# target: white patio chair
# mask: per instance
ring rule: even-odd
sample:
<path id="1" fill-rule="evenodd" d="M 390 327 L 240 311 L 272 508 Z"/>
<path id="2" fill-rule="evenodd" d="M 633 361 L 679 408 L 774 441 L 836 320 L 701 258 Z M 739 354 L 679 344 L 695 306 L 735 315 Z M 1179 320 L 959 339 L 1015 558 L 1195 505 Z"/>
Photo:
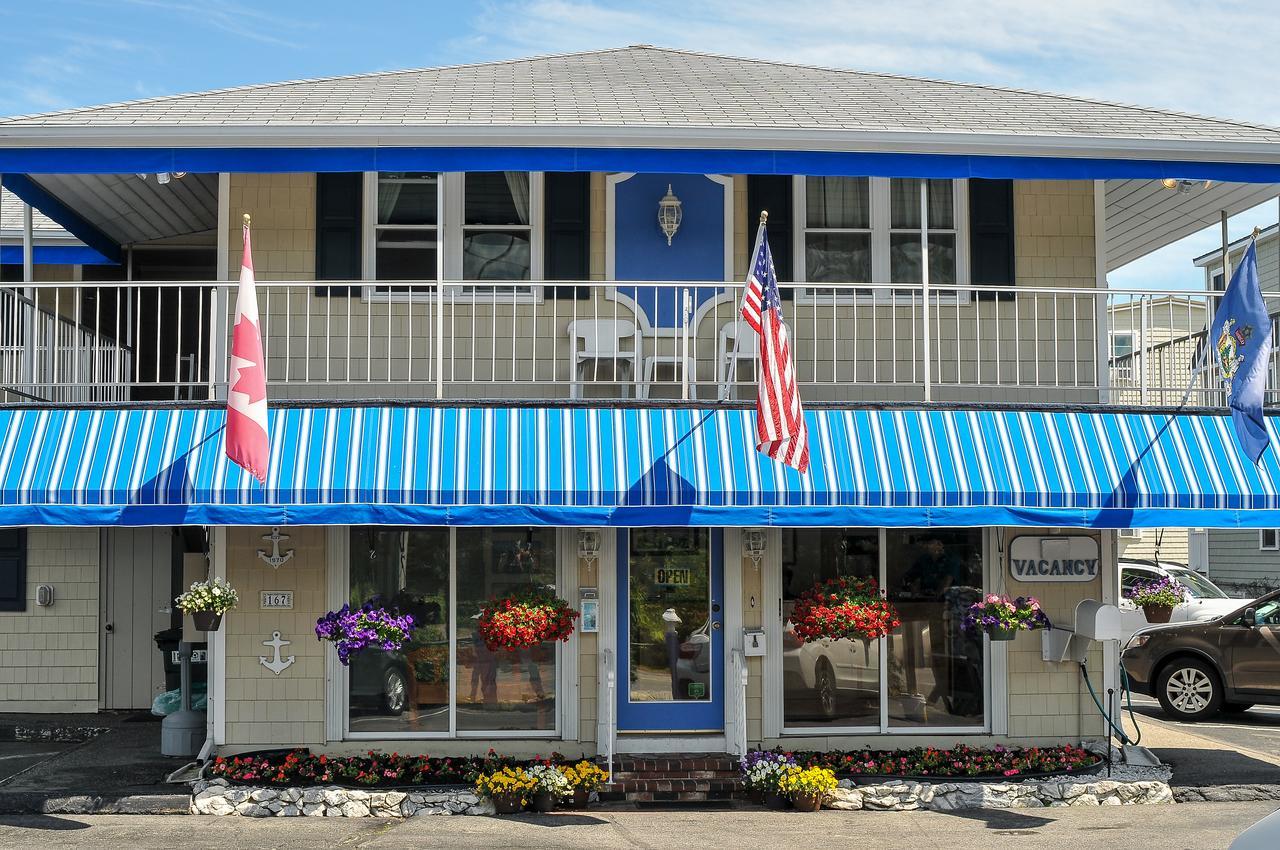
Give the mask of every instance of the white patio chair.
<path id="1" fill-rule="evenodd" d="M 625 364 L 629 371 L 629 382 L 634 383 L 639 377 L 641 340 L 639 329 L 633 321 L 617 319 L 572 320 L 568 325 L 567 333 L 571 341 L 570 359 L 571 379 L 571 398 L 582 398 L 582 384 L 586 378 L 585 372 L 580 377 L 580 372 L 589 361 L 594 365 L 593 378 L 602 361 L 612 363 L 610 378 L 620 383 L 619 364 Z"/>
<path id="2" fill-rule="evenodd" d="M 719 399 L 724 400 L 730 397 L 732 383 L 737 381 L 740 363 L 745 362 L 754 364 L 758 357 L 759 347 L 759 336 L 744 320 L 739 320 L 724 324 L 718 334 L 718 352 L 716 364 L 716 381 L 719 388 Z"/>

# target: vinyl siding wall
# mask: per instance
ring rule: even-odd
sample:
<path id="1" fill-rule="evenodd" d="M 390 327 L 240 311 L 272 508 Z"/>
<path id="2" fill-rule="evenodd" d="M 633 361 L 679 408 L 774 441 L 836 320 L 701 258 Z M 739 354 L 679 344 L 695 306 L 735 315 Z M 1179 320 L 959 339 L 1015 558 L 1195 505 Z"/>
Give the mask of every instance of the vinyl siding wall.
<path id="1" fill-rule="evenodd" d="M 26 580 L 27 610 L 23 612 L 0 612 L 0 712 L 84 713 L 99 709 L 99 616 L 100 530 L 95 528 L 29 528 L 27 535 L 28 558 Z M 54 604 L 45 608 L 34 605 L 37 585 L 52 584 L 55 592 Z"/>
<path id="2" fill-rule="evenodd" d="M 1232 596 L 1257 596 L 1280 586 L 1280 551 L 1263 551 L 1259 549 L 1259 530 L 1210 529 L 1208 533 L 1208 577 Z"/>

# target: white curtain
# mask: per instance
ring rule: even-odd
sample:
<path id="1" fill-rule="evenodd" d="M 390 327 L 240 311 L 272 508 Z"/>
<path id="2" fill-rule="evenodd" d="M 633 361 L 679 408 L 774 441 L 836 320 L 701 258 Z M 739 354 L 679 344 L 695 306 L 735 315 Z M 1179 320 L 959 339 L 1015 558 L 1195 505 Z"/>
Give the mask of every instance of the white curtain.
<path id="1" fill-rule="evenodd" d="M 806 182 L 806 222 L 808 227 L 866 229 L 870 227 L 870 217 L 869 180 L 864 177 L 807 177 Z"/>
<path id="2" fill-rule="evenodd" d="M 520 224 L 525 225 L 529 224 L 530 210 L 530 176 L 529 172 L 505 171 L 504 175 L 515 206 L 516 213 Z"/>
<path id="3" fill-rule="evenodd" d="M 388 222 L 401 192 L 403 184 L 397 180 L 380 177 L 378 184 L 378 197 L 377 220 L 379 224 Z"/>
<path id="4" fill-rule="evenodd" d="M 919 229 L 921 225 L 920 218 L 920 180 L 916 178 L 891 179 L 890 195 L 891 201 L 891 227 L 898 229 Z M 944 179 L 930 179 L 928 183 L 928 212 L 930 229 L 952 229 L 954 225 L 954 210 L 952 181 Z"/>

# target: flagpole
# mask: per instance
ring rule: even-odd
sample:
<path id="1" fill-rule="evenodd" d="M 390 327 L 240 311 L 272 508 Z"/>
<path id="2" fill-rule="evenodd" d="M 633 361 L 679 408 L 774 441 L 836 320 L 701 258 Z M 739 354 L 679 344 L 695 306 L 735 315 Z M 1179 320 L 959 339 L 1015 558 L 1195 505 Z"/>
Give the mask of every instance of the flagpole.
<path id="1" fill-rule="evenodd" d="M 739 311 L 734 313 L 734 342 L 733 351 L 726 369 L 725 379 L 720 388 L 720 397 L 722 401 L 729 398 L 731 384 L 736 383 L 737 371 L 737 360 L 740 348 L 740 326 L 741 316 Z M 768 215 L 767 210 L 761 210 L 757 233 L 753 249 L 748 261 L 748 276 L 751 272 L 751 269 L 760 250 Z"/>

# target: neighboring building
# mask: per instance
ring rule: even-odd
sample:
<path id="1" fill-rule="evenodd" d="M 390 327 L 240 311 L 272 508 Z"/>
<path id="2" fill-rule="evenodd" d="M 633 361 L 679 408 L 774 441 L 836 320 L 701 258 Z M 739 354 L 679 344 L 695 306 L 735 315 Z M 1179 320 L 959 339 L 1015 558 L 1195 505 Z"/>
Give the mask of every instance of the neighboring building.
<path id="1" fill-rule="evenodd" d="M 1280 549 L 1277 545 L 1275 528 L 1242 530 L 1212 529 L 1207 532 L 1207 574 L 1228 592 L 1244 596 L 1256 596 L 1280 586 Z M 1257 256 L 1260 284 L 1264 292 L 1280 292 L 1280 266 L 1277 261 L 1280 227 L 1272 225 L 1258 233 Z M 1204 270 L 1206 289 L 1210 291 L 1224 290 L 1222 254 L 1220 249 L 1195 258 L 1194 264 Z M 1250 237 L 1231 242 L 1228 247 L 1229 267 L 1234 270 L 1241 259 Z M 1280 390 L 1280 374 L 1274 359 L 1268 386 L 1269 403 L 1275 404 L 1276 393 Z M 1270 303 L 1274 323 L 1278 305 Z"/>
<path id="2" fill-rule="evenodd" d="M 240 589 L 242 603 L 210 637 L 210 746 L 223 753 L 273 747 L 586 753 L 739 751 L 748 745 L 797 747 L 1102 740 L 1106 734 L 1075 666 L 1043 661 L 1040 636 L 990 643 L 960 630 L 963 608 L 986 592 L 1037 595 L 1060 626 L 1083 599 L 1117 600 L 1116 529 L 1170 525 L 1255 525 L 1280 503 L 1239 467 L 1228 420 L 1198 412 L 1153 414 L 1135 398 L 1112 398 L 1114 306 L 1105 272 L 1200 228 L 1205 208 L 1246 209 L 1278 191 L 1280 129 L 1052 95 L 637 47 L 572 55 L 247 87 L 0 120 L 0 173 L 17 194 L 136 262 L 153 245 L 185 240 L 188 250 L 139 274 L 82 282 L 74 320 L 98 336 L 92 368 L 3 386 L 39 401 L 0 407 L 0 655 L 0 711 L 139 707 L 165 685 L 148 634 L 178 621 L 157 609 L 204 565 Z M 754 452 L 754 344 L 737 326 L 737 308 L 760 212 L 765 209 L 812 438 L 813 470 L 802 478 Z M 250 214 L 273 421 L 273 464 L 266 491 L 227 464 L 221 448 L 229 331 L 244 214 Z M 798 643 L 785 618 L 797 596 L 820 578 L 875 576 L 903 614 L 904 627 L 880 642 Z M 552 584 L 572 603 L 598 603 L 596 628 L 525 654 L 490 653 L 475 635 L 484 600 L 525 583 Z M 365 653 L 348 668 L 312 636 L 317 616 L 380 592 L 424 623 L 404 654 Z M 1015 548 L 1026 559 L 1091 564 L 1086 581 L 1024 581 L 1009 566 Z M 1089 675 L 1118 688 L 1116 645 L 1091 647 Z M 1171 193 L 1160 186 L 1168 172 L 1216 181 L 1199 193 Z M 668 193 L 682 204 L 678 231 L 663 233 L 657 211 Z M 1172 325 L 1134 345 L 1158 346 L 1184 330 Z M 291 666 L 269 670 L 278 632 Z M 53 586 L 53 605 L 35 605 L 37 585 Z M 763 632 L 763 654 L 750 653 L 748 635 Z M 1194 459 L 1225 459 L 1213 475 Z"/>

